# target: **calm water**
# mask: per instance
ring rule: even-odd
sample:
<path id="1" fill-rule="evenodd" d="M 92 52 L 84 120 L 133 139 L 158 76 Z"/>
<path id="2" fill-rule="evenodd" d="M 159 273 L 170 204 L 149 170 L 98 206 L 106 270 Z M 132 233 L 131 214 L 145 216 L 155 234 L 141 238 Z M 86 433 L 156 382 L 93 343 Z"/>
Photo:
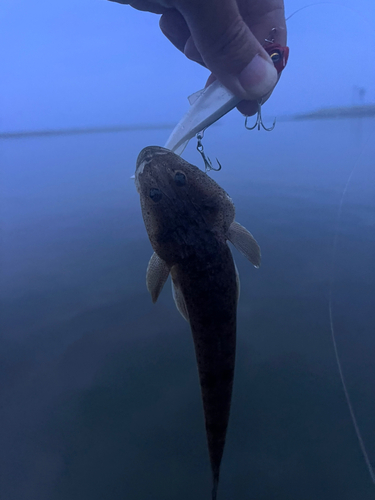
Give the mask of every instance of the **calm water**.
<path id="1" fill-rule="evenodd" d="M 166 130 L 1 141 L 0 148 L 2 171 L 1 221 L 4 230 L 2 234 L 0 376 L 0 497 L 7 500 L 168 500 L 209 499 L 211 482 L 195 358 L 189 328 L 176 311 L 168 285 L 154 306 L 145 287 L 145 270 L 152 251 L 142 221 L 137 193 L 131 180 L 137 154 L 145 145 L 165 143 Z M 281 122 L 271 134 L 244 131 L 240 117 L 228 117 L 223 125 L 207 131 L 204 144 L 209 155 L 218 157 L 224 168 L 212 176 L 229 192 L 237 207 L 237 219 L 255 235 L 262 249 L 263 263 L 258 271 L 234 250 L 241 279 L 241 295 L 238 313 L 238 352 L 232 412 L 221 474 L 219 500 L 373 500 L 374 490 L 364 464 L 343 395 L 331 343 L 328 310 L 329 279 L 334 268 L 333 305 L 334 323 L 347 384 L 371 460 L 375 465 L 375 307 L 375 120 Z M 353 167 L 354 171 L 343 201 L 336 256 L 332 262 L 332 247 L 341 195 Z M 202 167 L 192 144 L 184 157 Z"/>

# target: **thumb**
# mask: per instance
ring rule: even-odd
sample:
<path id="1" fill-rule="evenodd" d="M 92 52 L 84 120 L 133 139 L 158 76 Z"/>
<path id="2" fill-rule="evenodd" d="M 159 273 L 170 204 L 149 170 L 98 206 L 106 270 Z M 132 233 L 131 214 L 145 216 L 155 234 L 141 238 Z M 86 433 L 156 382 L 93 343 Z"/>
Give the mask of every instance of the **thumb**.
<path id="1" fill-rule="evenodd" d="M 185 45 L 185 54 L 190 57 L 192 50 L 192 40 L 197 49 L 208 69 L 230 90 L 238 97 L 245 100 L 255 100 L 259 99 L 271 91 L 277 83 L 278 77 L 277 72 L 269 56 L 252 33 L 240 15 L 236 0 L 204 0 L 180 0 L 178 9 L 184 17 L 189 28 L 192 39 Z"/>

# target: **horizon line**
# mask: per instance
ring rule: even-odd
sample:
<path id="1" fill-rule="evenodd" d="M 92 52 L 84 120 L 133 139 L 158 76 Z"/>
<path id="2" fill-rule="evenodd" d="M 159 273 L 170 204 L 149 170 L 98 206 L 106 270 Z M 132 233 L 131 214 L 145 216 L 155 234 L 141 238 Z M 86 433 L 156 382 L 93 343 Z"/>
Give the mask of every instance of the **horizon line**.
<path id="1" fill-rule="evenodd" d="M 46 136 L 71 135 L 97 133 L 130 132 L 131 131 L 173 129 L 176 124 L 165 123 L 163 124 L 149 124 L 129 125 L 117 126 L 95 127 L 78 127 L 55 129 L 47 129 L 23 131 L 4 132 L 0 132 L 0 139 L 14 139 L 31 137 Z"/>

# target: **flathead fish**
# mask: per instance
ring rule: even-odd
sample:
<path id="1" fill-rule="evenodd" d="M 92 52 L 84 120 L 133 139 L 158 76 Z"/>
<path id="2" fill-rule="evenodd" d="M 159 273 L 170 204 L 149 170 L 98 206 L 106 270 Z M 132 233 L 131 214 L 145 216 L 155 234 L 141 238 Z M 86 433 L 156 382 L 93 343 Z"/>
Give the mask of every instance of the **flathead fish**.
<path id="1" fill-rule="evenodd" d="M 189 323 L 193 336 L 200 380 L 209 453 L 213 477 L 212 500 L 216 499 L 219 475 L 230 411 L 235 362 L 236 336 L 236 313 L 239 294 L 239 278 L 229 245 L 228 240 L 256 266 L 260 266 L 260 249 L 252 235 L 242 226 L 235 221 L 235 207 L 227 193 L 208 175 L 169 150 L 161 147 L 151 146 L 142 150 L 137 159 L 135 178 L 136 187 L 139 193 L 144 222 L 154 252 L 147 268 L 146 283 L 153 301 L 156 301 L 170 273 L 171 275 L 173 296 L 178 310 Z"/>

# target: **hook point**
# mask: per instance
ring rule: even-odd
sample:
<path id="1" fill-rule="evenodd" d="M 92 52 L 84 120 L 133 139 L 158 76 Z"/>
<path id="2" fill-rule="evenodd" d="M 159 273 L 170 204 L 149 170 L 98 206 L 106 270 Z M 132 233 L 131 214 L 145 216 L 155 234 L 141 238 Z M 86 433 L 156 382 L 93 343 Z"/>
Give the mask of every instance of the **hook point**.
<path id="1" fill-rule="evenodd" d="M 261 110 L 262 100 L 258 100 L 258 107 L 255 125 L 251 127 L 250 128 L 247 124 L 248 118 L 250 117 L 246 116 L 245 121 L 245 128 L 248 130 L 252 130 L 256 128 L 260 131 L 261 127 L 266 131 L 271 131 L 274 129 L 276 122 L 276 118 L 275 118 L 272 126 L 268 128 L 264 125 L 262 117 Z"/>

